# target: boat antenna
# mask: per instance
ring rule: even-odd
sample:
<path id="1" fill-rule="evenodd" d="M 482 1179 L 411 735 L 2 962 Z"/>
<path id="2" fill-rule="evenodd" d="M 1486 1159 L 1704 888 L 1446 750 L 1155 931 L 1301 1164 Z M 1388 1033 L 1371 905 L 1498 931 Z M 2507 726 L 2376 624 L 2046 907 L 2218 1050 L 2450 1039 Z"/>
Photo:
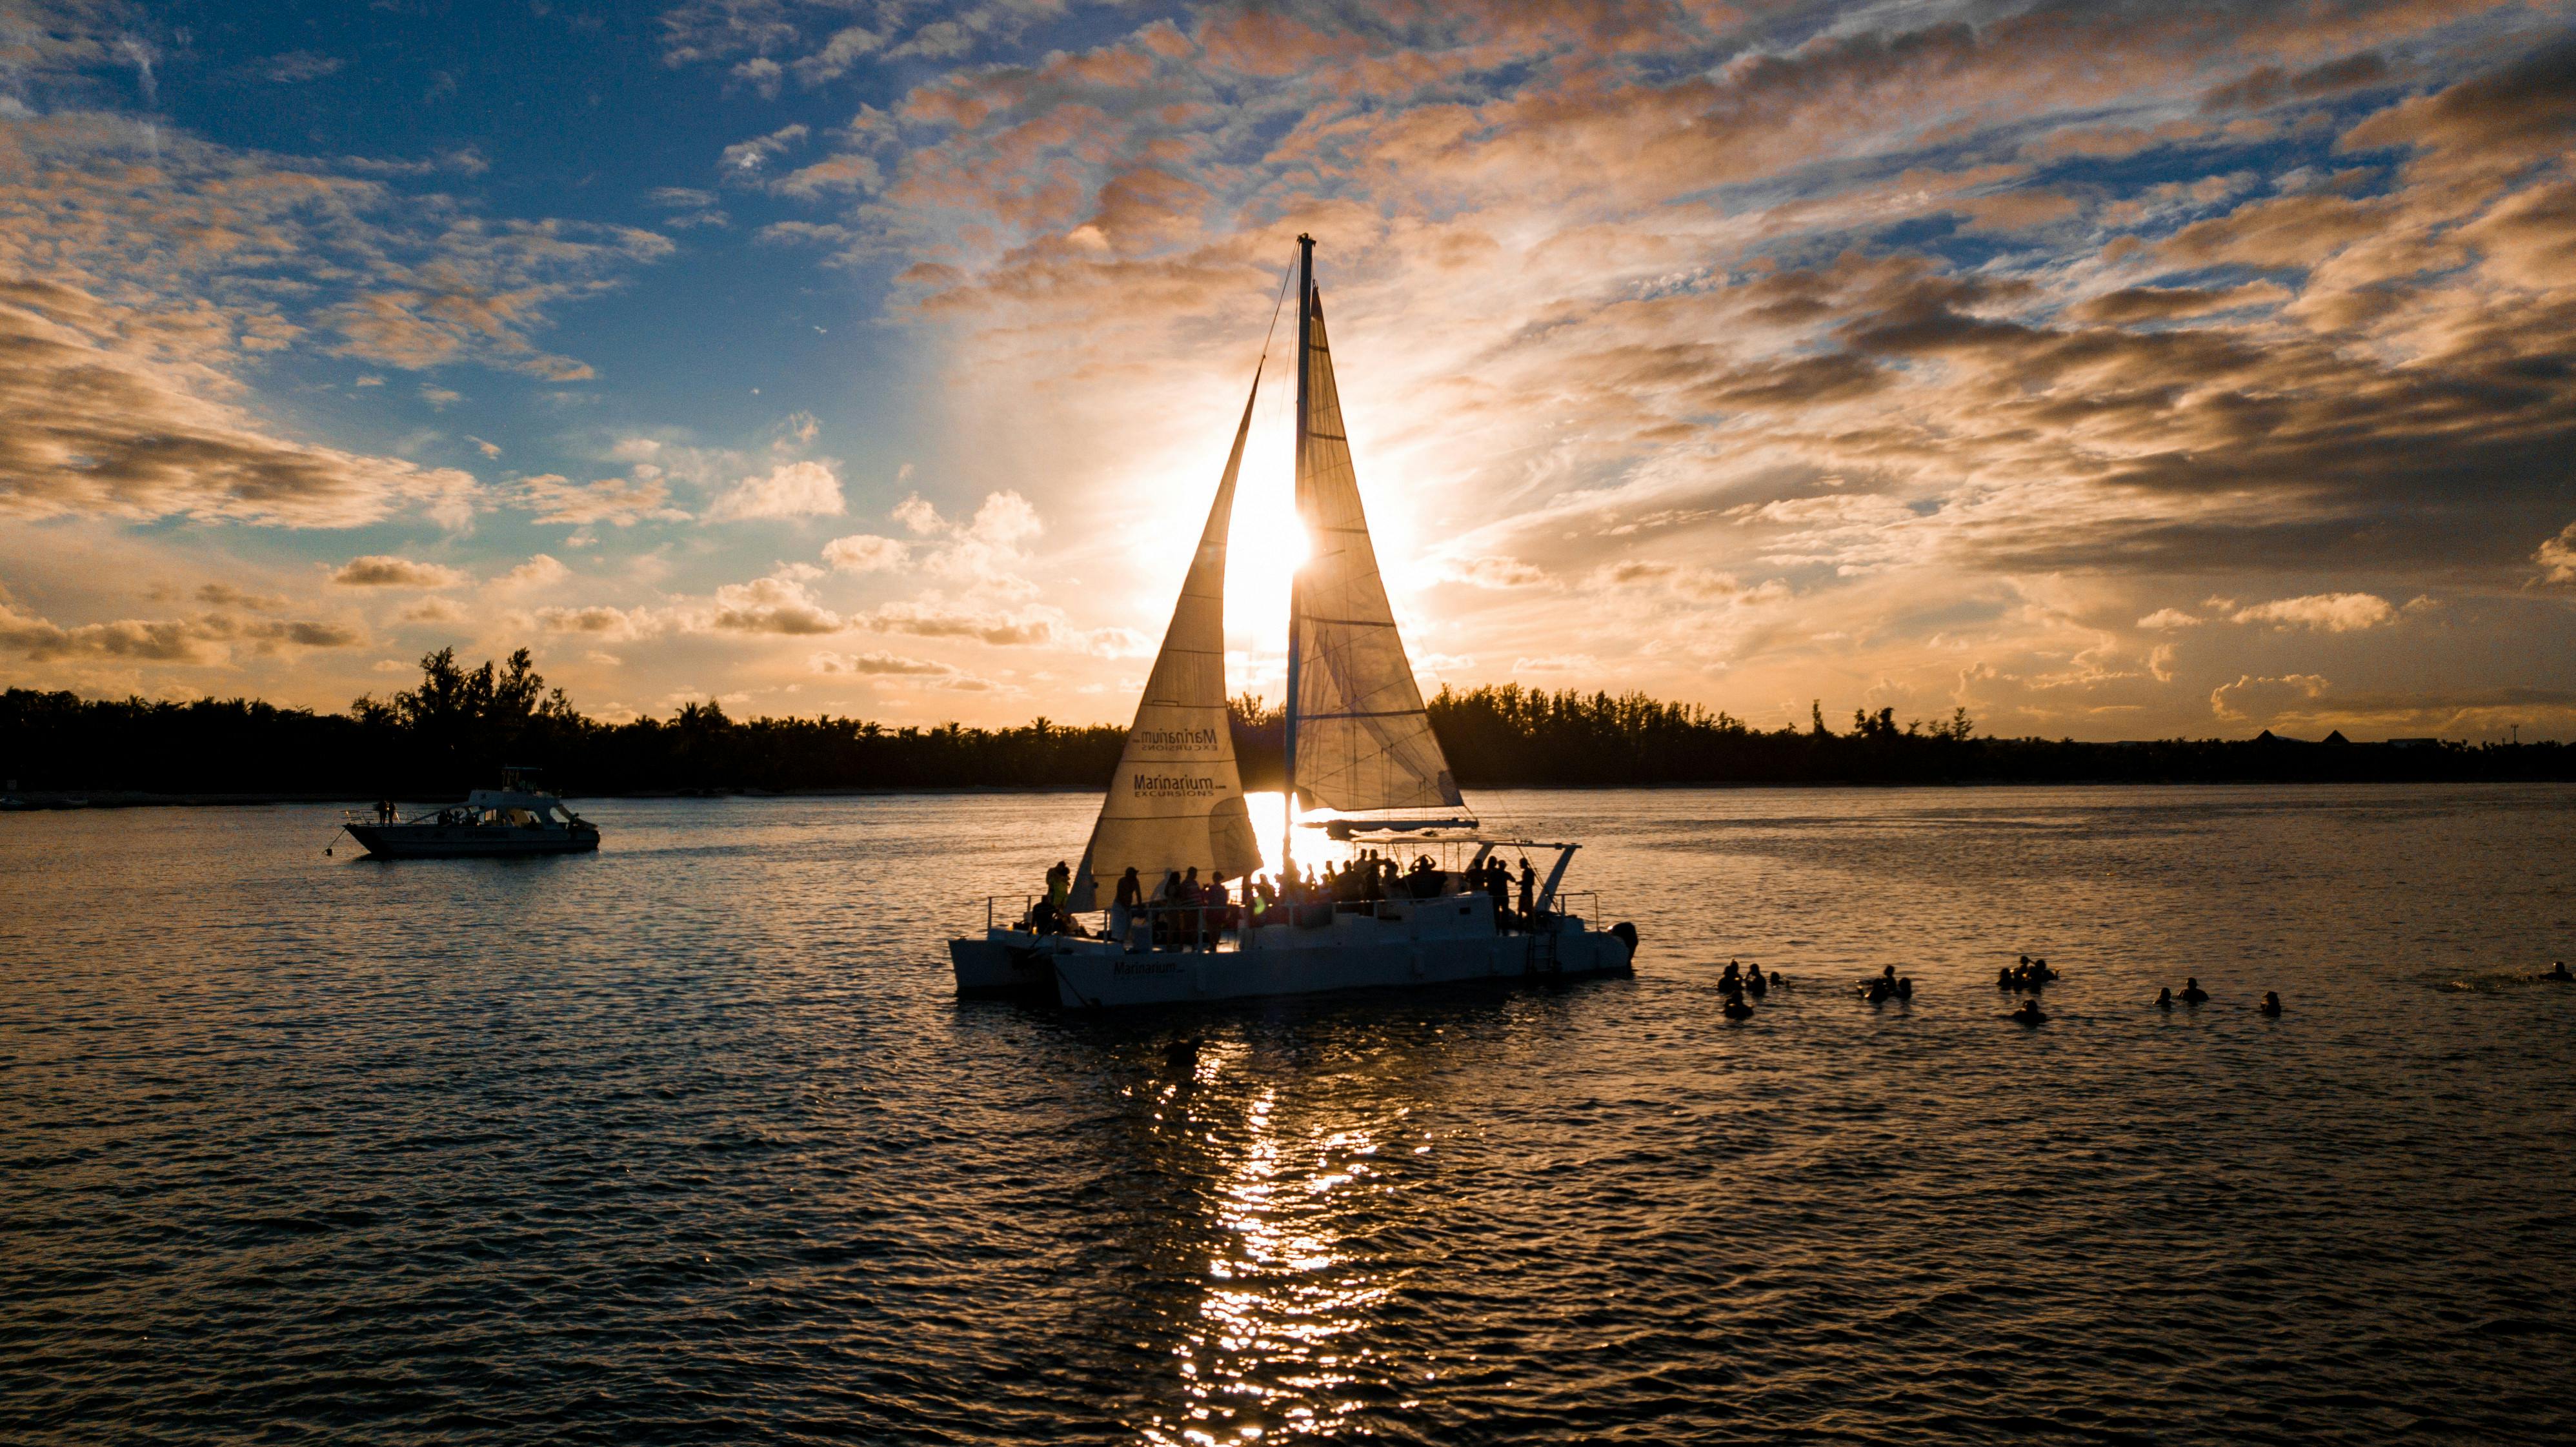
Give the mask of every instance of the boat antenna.
<path id="1" fill-rule="evenodd" d="M 1301 666 L 1298 621 L 1302 613 L 1302 572 L 1292 574 L 1289 632 L 1287 640 L 1284 725 L 1284 815 L 1281 857 L 1283 878 L 1293 867 L 1293 841 L 1298 812 L 1297 774 L 1299 693 Z M 1313 307 L 1313 237 L 1302 232 L 1297 238 L 1300 305 L 1295 396 L 1295 449 L 1293 473 L 1302 504 L 1305 443 L 1310 424 L 1309 374 L 1311 370 Z"/>

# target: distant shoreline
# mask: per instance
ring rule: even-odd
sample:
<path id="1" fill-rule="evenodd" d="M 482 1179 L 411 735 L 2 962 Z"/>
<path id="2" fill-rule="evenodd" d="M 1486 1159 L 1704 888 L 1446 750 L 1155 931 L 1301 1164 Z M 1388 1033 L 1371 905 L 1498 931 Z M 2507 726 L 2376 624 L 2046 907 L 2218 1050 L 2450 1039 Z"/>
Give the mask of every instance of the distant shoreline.
<path id="1" fill-rule="evenodd" d="M 2117 788 L 2187 788 L 2467 786 L 2516 787 L 2565 786 L 2576 781 L 2550 778 L 2512 779 L 2103 779 L 2005 780 L 1695 781 L 1644 783 L 1547 783 L 1465 786 L 1476 791 L 1622 792 L 1731 791 L 1774 789 L 1881 791 L 1920 789 L 1924 790 Z M 253 807 L 298 804 L 369 808 L 379 799 L 333 792 L 320 794 L 47 790 L 12 794 L 0 814 L 185 807 Z M 933 785 L 775 790 L 744 789 L 684 789 L 567 795 L 574 801 L 702 799 L 814 799 L 1049 794 L 1098 794 L 1100 786 L 1058 785 L 939 786 Z M 459 803 L 464 796 L 401 795 L 391 802 L 425 807 Z M 1249 793 L 1276 787 L 1251 785 Z"/>

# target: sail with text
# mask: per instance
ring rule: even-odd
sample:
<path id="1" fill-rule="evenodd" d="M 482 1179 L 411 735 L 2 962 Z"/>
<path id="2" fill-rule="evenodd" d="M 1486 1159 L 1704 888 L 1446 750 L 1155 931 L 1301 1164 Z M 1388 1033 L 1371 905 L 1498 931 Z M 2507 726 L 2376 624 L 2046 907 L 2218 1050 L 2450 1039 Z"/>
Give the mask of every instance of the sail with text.
<path id="1" fill-rule="evenodd" d="M 1247 812 L 1231 737 L 1225 674 L 1223 600 L 1231 513 L 1259 380 L 1259 369 L 1204 529 L 1102 808 L 1073 884 L 1071 908 L 1095 909 L 1101 880 L 1115 881 L 1128 867 L 1137 868 L 1149 896 L 1168 871 L 1197 869 L 1240 878 L 1260 866 L 1259 846 Z"/>
<path id="2" fill-rule="evenodd" d="M 1295 474 L 1296 501 L 1313 550 L 1295 579 L 1290 632 L 1290 788 L 1300 806 L 1355 812 L 1460 806 L 1464 802 L 1431 723 L 1397 629 L 1362 508 L 1325 331 L 1319 292 L 1308 283 L 1303 289 L 1301 400 Z"/>

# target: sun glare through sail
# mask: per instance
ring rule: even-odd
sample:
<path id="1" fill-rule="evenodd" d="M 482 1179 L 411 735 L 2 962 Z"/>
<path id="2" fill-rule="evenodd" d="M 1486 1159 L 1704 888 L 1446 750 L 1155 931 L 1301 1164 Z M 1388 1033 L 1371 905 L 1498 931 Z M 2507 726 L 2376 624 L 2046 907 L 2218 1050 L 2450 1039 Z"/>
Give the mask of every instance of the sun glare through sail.
<path id="1" fill-rule="evenodd" d="M 1262 693 L 1275 703 L 1283 697 L 1287 618 L 1293 577 L 1312 550 L 1295 508 L 1293 471 L 1294 375 L 1288 363 L 1290 348 L 1275 343 L 1248 439 L 1236 498 L 1225 595 L 1228 647 L 1238 655 L 1235 687 Z"/>

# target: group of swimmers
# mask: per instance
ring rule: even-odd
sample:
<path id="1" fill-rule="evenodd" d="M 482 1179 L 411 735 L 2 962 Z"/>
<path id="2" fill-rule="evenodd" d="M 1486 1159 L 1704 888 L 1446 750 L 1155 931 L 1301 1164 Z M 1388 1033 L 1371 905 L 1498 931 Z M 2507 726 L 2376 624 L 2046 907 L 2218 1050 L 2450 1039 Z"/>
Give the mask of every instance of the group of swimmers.
<path id="1" fill-rule="evenodd" d="M 1749 999 L 1762 999 L 1774 985 L 1785 990 L 1788 986 L 1785 977 L 1775 970 L 1768 975 L 1757 965 L 1746 967 L 1731 959 L 1720 978 L 1719 989 L 1724 999 L 1723 1012 L 1730 1020 L 1748 1018 L 1753 1012 Z"/>
<path id="2" fill-rule="evenodd" d="M 2037 997 L 2046 984 L 2063 977 L 2042 958 L 2021 955 L 2016 965 L 1999 969 L 1997 988 L 2028 996 L 2007 1017 L 2018 1023 L 2035 1026 L 2049 1020 Z M 1759 966 L 1745 967 L 1730 959 L 1718 983 L 1727 1019 L 1741 1020 L 1753 1014 L 1745 995 L 1760 998 L 1765 992 L 1765 978 Z M 1891 964 L 1877 976 L 1858 983 L 1856 993 L 1874 1005 L 1889 1001 L 1910 1002 L 1914 992 L 1910 977 L 1899 977 Z M 2211 999 L 2194 976 L 2188 976 L 2179 996 L 2170 988 L 2161 989 L 2155 1007 L 2169 1011 L 2178 1003 L 2195 1008 Z M 2277 992 L 2266 991 L 2257 1010 L 2266 1017 L 2279 1018 L 2284 1011 Z M 2563 961 L 2542 978 L 2576 983 Z M 1769 976 L 1769 984 L 1785 983 L 1776 970 Z"/>
<path id="3" fill-rule="evenodd" d="M 1497 931 L 1543 928 L 1548 919 L 1536 900 L 1538 877 L 1529 860 L 1521 857 L 1517 874 L 1497 855 L 1465 871 L 1445 871 L 1426 853 L 1405 869 L 1372 849 L 1343 865 L 1327 863 L 1310 875 L 1301 875 L 1292 861 L 1277 875 L 1251 874 L 1232 886 L 1220 871 L 1202 881 L 1196 866 L 1170 872 L 1149 892 L 1136 867 L 1126 869 L 1116 884 L 1107 927 L 1110 939 L 1131 940 L 1139 917 L 1148 921 L 1154 949 L 1209 949 L 1223 932 L 1283 923 L 1294 917 L 1309 923 L 1323 923 L 1334 909 L 1366 908 L 1387 900 L 1422 900 L 1461 892 L 1489 897 Z M 1062 860 L 1047 872 L 1045 897 L 1031 906 L 1023 926 L 1035 933 L 1088 936 L 1071 905 L 1072 869 Z"/>
<path id="4" fill-rule="evenodd" d="M 1997 981 L 1998 989 L 2036 995 L 2047 983 L 2062 977 L 2043 958 L 2035 959 L 2026 954 L 2019 956 L 2017 966 L 2000 968 Z"/>

